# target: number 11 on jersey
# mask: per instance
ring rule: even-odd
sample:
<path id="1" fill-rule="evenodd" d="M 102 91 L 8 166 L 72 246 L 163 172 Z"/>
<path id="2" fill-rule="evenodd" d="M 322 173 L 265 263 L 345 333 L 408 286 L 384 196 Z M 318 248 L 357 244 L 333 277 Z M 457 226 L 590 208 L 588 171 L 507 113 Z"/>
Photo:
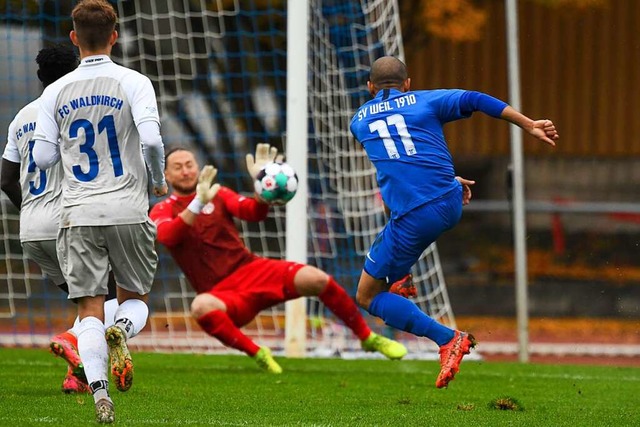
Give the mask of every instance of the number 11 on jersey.
<path id="1" fill-rule="evenodd" d="M 369 129 L 372 133 L 377 132 L 383 143 L 389 158 L 396 159 L 400 157 L 397 147 L 389 131 L 389 126 L 395 126 L 397 133 L 401 140 L 401 142 L 407 155 L 411 156 L 417 153 L 416 149 L 410 134 L 408 131 L 404 117 L 400 114 L 394 114 L 386 117 L 386 120 L 377 120 L 369 124 Z"/>

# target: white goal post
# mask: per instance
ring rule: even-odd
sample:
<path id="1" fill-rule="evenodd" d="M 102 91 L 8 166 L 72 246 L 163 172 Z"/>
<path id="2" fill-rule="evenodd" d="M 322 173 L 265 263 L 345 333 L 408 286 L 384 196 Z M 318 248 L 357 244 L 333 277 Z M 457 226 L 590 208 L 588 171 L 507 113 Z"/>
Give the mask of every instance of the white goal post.
<path id="1" fill-rule="evenodd" d="M 286 154 L 287 160 L 297 172 L 299 179 L 299 184 L 296 196 L 286 206 L 286 260 L 307 263 L 307 213 L 308 209 L 307 162 L 308 132 L 307 125 L 309 117 L 308 112 L 308 84 L 307 73 L 309 28 L 308 30 L 309 0 L 287 0 L 287 83 L 286 104 L 287 108 L 286 127 Z M 285 303 L 285 341 L 284 346 L 285 354 L 290 357 L 304 357 L 306 353 L 306 327 L 307 323 L 306 308 L 306 298 L 302 297 Z"/>

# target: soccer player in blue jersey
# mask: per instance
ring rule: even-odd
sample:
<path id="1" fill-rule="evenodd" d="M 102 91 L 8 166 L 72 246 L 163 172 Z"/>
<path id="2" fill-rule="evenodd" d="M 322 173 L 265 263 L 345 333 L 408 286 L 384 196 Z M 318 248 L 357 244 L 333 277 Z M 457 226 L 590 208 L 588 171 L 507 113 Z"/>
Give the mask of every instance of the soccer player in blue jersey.
<path id="1" fill-rule="evenodd" d="M 470 185 L 475 182 L 455 176 L 453 161 L 443 134 L 443 124 L 468 117 L 476 111 L 513 123 L 544 143 L 554 146 L 559 136 L 552 121 L 530 119 L 502 101 L 481 92 L 453 89 L 410 91 L 410 82 L 405 64 L 395 57 L 386 56 L 378 59 L 372 64 L 368 88 L 373 98 L 359 108 L 351 121 L 350 129 L 355 138 L 360 142 L 377 171 L 377 178 L 383 200 L 389 211 L 389 221 L 377 237 L 366 256 L 356 295 L 357 302 L 371 314 L 381 318 L 392 327 L 432 339 L 439 347 L 441 369 L 436 381 L 436 388 L 446 387 L 458 371 L 462 359 L 476 343 L 473 335 L 446 327 L 424 313 L 411 301 L 388 290 L 390 285 L 405 277 L 426 248 L 444 232 L 455 226 L 461 218 L 462 206 L 468 203 L 471 197 Z"/>

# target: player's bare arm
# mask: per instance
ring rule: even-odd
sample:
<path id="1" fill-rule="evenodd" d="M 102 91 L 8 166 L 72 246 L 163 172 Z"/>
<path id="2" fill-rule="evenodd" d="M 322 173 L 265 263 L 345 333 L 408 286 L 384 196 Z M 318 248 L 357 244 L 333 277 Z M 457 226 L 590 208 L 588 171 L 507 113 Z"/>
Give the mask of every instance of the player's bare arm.
<path id="1" fill-rule="evenodd" d="M 552 121 L 547 119 L 533 120 L 519 112 L 510 106 L 506 106 L 502 112 L 501 117 L 506 120 L 517 125 L 526 131 L 531 135 L 544 142 L 552 146 L 556 146 L 555 141 L 559 139 L 559 135 Z"/>
<path id="2" fill-rule="evenodd" d="M 2 167 L 0 171 L 0 187 L 10 200 L 15 207 L 19 210 L 21 208 L 22 200 L 22 192 L 19 181 L 20 175 L 20 163 L 16 163 L 3 158 L 2 161 Z"/>
<path id="3" fill-rule="evenodd" d="M 7 132 L 7 139 L 2 159 L 2 166 L 0 170 L 0 187 L 17 209 L 20 210 L 22 203 L 22 190 L 20 182 L 20 171 L 22 159 L 20 151 L 18 147 L 18 139 L 16 132 L 18 117 L 27 107 L 21 110 L 11 123 Z M 28 136 L 23 133 L 23 136 Z"/>

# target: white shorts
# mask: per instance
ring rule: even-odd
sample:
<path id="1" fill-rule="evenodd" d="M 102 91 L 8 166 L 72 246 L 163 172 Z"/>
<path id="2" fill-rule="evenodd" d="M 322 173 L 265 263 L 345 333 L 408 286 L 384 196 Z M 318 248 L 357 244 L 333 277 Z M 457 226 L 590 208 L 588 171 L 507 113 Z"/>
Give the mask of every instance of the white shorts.
<path id="1" fill-rule="evenodd" d="M 56 242 L 55 238 L 50 240 L 30 241 L 22 242 L 23 251 L 26 256 L 37 263 L 43 274 L 57 286 L 66 282 L 60 266 L 57 255 Z"/>
<path id="2" fill-rule="evenodd" d="M 69 288 L 69 298 L 73 299 L 86 296 L 107 295 L 109 266 L 113 271 L 116 283 L 121 288 L 144 295 L 150 292 L 154 278 L 158 259 L 155 250 L 156 226 L 149 220 L 144 223 L 102 226 L 80 226 L 60 229 L 57 241 L 57 251 L 60 265 Z"/>

